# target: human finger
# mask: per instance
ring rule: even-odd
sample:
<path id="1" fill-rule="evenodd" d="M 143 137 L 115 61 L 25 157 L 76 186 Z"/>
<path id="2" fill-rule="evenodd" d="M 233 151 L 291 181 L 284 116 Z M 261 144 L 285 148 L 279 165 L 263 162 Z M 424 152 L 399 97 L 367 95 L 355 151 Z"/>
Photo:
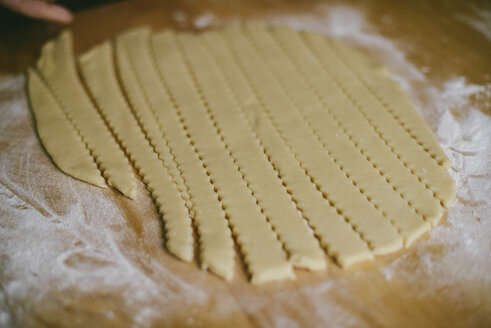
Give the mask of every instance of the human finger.
<path id="1" fill-rule="evenodd" d="M 69 23 L 73 20 L 73 16 L 68 10 L 63 7 L 49 3 L 44 1 L 34 0 L 7 0 L 3 2 L 6 6 L 17 12 L 34 18 L 56 22 L 61 23 Z"/>

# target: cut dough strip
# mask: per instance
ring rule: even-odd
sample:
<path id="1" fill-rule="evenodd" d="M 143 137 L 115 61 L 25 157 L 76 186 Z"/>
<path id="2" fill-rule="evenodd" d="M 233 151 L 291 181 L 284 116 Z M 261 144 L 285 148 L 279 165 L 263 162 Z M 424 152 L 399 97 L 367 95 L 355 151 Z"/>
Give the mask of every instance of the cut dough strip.
<path id="1" fill-rule="evenodd" d="M 231 225 L 253 283 L 290 278 L 294 277 L 291 263 L 289 263 L 280 243 L 257 203 L 249 184 L 227 145 L 207 104 L 199 90 L 196 81 L 190 76 L 185 63 L 178 50 L 173 33 L 165 32 L 154 35 L 152 39 L 153 46 L 158 60 L 157 66 L 164 85 L 172 96 L 175 104 L 179 109 L 190 134 L 194 139 L 196 148 L 200 149 L 204 159 L 217 188 L 223 195 L 222 201 L 225 206 Z M 195 93 L 189 93 L 190 88 Z"/>
<path id="2" fill-rule="evenodd" d="M 316 90 L 312 84 L 309 77 L 298 71 L 297 63 L 292 61 L 288 58 L 291 53 L 300 52 L 299 47 L 290 36 L 283 41 L 293 46 L 282 49 L 283 43 L 277 43 L 276 38 L 268 33 L 266 29 L 260 26 L 249 26 L 246 33 L 252 40 L 257 48 L 262 49 L 263 59 L 268 66 L 272 69 L 288 91 L 301 111 L 303 118 L 320 138 L 323 144 L 333 155 L 356 182 L 361 191 L 369 197 L 376 206 L 390 218 L 404 237 L 407 245 L 431 228 L 419 210 L 425 210 L 424 216 L 441 217 L 443 211 L 440 204 L 417 180 L 413 181 L 416 192 L 409 194 L 413 198 L 406 199 L 407 195 L 403 195 L 392 182 L 392 177 L 388 177 L 373 164 L 363 149 L 359 148 L 358 143 L 354 140 L 352 132 L 342 128 L 341 124 L 318 95 L 325 90 Z M 411 205 L 416 204 L 417 208 Z"/>
<path id="3" fill-rule="evenodd" d="M 276 127 L 268 116 L 263 104 L 259 103 L 253 89 L 236 64 L 224 44 L 220 42 L 215 32 L 209 32 L 202 35 L 202 40 L 207 52 L 213 56 L 215 64 L 220 70 L 239 102 L 239 108 L 246 116 L 250 127 L 264 145 L 265 152 L 285 183 L 298 207 L 304 214 L 329 255 L 333 256 L 342 266 L 348 266 L 357 262 L 374 258 L 366 243 L 343 216 L 336 212 L 336 210 L 310 180 L 308 176 Z"/>
<path id="4" fill-rule="evenodd" d="M 323 190 L 342 211 L 346 215 L 351 218 L 353 222 L 369 242 L 374 252 L 379 254 L 391 252 L 401 248 L 403 244 L 403 240 L 397 231 L 378 209 L 374 207 L 353 183 L 333 157 L 324 150 L 316 137 L 308 126 L 301 118 L 286 92 L 271 74 L 269 67 L 260 62 L 254 50 L 250 46 L 239 28 L 231 28 L 224 31 L 223 35 L 234 50 L 242 64 L 253 84 L 258 86 L 258 94 L 263 98 L 266 105 L 271 111 L 272 115 L 291 146 L 294 152 L 305 166 L 313 178 L 321 185 Z M 351 206 L 354 200 L 358 206 Z M 253 62 L 252 66 L 246 63 Z"/>
<path id="5" fill-rule="evenodd" d="M 41 56 L 37 63 L 37 67 L 67 116 L 70 120 L 74 122 L 88 148 L 99 166 L 108 184 L 114 187 L 130 198 L 134 198 L 136 191 L 136 181 L 129 163 L 123 152 L 110 133 L 88 97 L 77 75 L 72 50 L 72 37 L 70 32 L 66 31 L 55 41 L 50 41 L 43 47 Z"/>
<path id="6" fill-rule="evenodd" d="M 187 34 L 181 34 L 175 37 L 178 44 L 185 49 L 184 59 L 189 63 L 189 68 L 199 84 L 204 99 L 209 105 L 210 111 L 213 115 L 217 123 L 217 127 L 223 135 L 224 139 L 249 183 L 250 187 L 272 226 L 287 250 L 291 262 L 297 267 L 317 270 L 326 268 L 325 256 L 317 241 L 308 227 L 303 221 L 301 213 L 297 209 L 295 205 L 274 168 L 268 160 L 263 149 L 246 124 L 246 119 L 238 109 L 238 104 L 231 94 L 227 84 L 217 72 L 196 38 Z"/>
<path id="7" fill-rule="evenodd" d="M 94 48 L 80 57 L 80 65 L 84 78 L 87 83 L 90 92 L 117 139 L 121 143 L 152 195 L 165 222 L 166 236 L 166 244 L 169 251 L 185 261 L 191 261 L 193 256 L 192 233 L 191 223 L 188 212 L 184 204 L 184 200 L 180 198 L 171 177 L 155 153 L 137 124 L 120 90 L 114 69 L 114 64 L 112 60 L 110 43 L 106 42 Z"/>
<path id="8" fill-rule="evenodd" d="M 234 248 L 233 241 L 220 197 L 215 190 L 207 169 L 203 164 L 200 154 L 194 146 L 194 142 L 188 137 L 171 101 L 161 88 L 159 79 L 148 47 L 150 34 L 148 30 L 133 30 L 120 36 L 118 40 L 120 52 L 120 56 L 131 56 L 131 61 L 135 64 L 132 80 L 128 75 L 124 79 L 128 94 L 135 105 L 134 109 L 142 119 L 142 126 L 147 126 L 152 122 L 157 122 L 161 137 L 167 140 L 169 149 L 174 155 L 173 159 L 187 189 L 192 204 L 191 213 L 198 231 L 200 246 L 200 260 L 202 268 L 207 268 L 228 280 L 232 279 L 234 268 Z M 139 94 L 143 99 L 137 100 Z M 126 69 L 123 65 L 120 69 Z"/>
<path id="9" fill-rule="evenodd" d="M 57 100 L 42 79 L 34 69 L 29 68 L 27 72 L 28 78 L 28 89 L 31 105 L 36 121 L 36 126 L 38 134 L 51 157 L 60 170 L 73 177 L 93 184 L 100 187 L 106 187 L 106 183 L 95 163 L 93 158 L 77 128 L 67 117 Z"/>
<path id="10" fill-rule="evenodd" d="M 383 71 L 373 69 L 373 65 L 367 64 L 367 60 L 359 54 L 349 49 L 338 42 L 333 41 L 323 38 L 329 44 L 333 50 L 360 82 L 378 101 L 394 118 L 417 143 L 440 165 L 445 169 L 451 168 L 451 162 L 440 146 L 426 123 L 422 118 L 414 109 L 409 98 L 404 92 L 401 86 L 389 77 L 385 70 Z"/>
<path id="11" fill-rule="evenodd" d="M 417 143 L 414 139 L 409 136 L 404 129 L 374 98 L 360 83 L 354 76 L 347 73 L 340 59 L 334 54 L 322 37 L 312 34 L 301 34 L 306 44 L 320 63 L 325 72 L 334 83 L 336 87 L 350 102 L 353 108 L 359 112 L 377 135 L 408 169 L 413 174 L 429 189 L 433 191 L 435 197 L 442 201 L 445 206 L 449 205 L 455 197 L 455 182 Z M 392 121 L 396 124 L 386 124 Z M 347 89 L 347 85 L 349 85 L 349 93 Z M 288 29 L 281 29 L 282 32 Z"/>

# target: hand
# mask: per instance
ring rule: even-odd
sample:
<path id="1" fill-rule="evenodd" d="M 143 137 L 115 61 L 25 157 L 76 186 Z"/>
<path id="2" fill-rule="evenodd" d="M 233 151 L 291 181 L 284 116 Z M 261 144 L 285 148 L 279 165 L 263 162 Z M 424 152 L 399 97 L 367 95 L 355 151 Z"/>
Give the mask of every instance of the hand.
<path id="1" fill-rule="evenodd" d="M 73 19 L 73 15 L 65 8 L 48 2 L 53 2 L 56 0 L 0 0 L 0 4 L 18 13 L 38 19 L 56 22 L 61 23 L 70 23 Z"/>

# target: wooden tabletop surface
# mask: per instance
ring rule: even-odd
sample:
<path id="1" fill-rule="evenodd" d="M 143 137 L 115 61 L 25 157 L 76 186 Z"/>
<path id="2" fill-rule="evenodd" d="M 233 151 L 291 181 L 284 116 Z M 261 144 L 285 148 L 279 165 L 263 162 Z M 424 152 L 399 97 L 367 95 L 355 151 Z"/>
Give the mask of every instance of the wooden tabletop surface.
<path id="1" fill-rule="evenodd" d="M 458 77 L 470 85 L 487 86 L 491 84 L 491 1 L 389 1 L 296 1 L 276 0 L 224 1 L 183 1 L 137 0 L 107 2 L 76 10 L 74 23 L 67 27 L 24 19 L 0 11 L 0 77 L 21 74 L 36 58 L 41 45 L 64 28 L 73 29 L 77 54 L 129 27 L 147 25 L 157 29 L 168 28 L 191 31 L 255 19 L 267 22 L 287 21 L 291 24 L 317 30 L 326 26 L 327 31 L 387 65 L 392 72 L 399 69 L 397 59 L 377 51 L 380 47 L 357 41 L 349 28 L 344 30 L 332 25 L 330 13 L 336 11 L 341 18 L 345 12 L 347 26 L 355 26 L 359 14 L 370 27 L 367 33 L 374 36 L 373 42 L 386 42 L 404 56 L 404 60 L 417 69 L 424 82 L 413 81 L 410 87 L 418 98 L 418 92 L 429 86 L 439 89 L 447 81 Z M 343 327 L 487 327 L 491 326 L 490 284 L 449 281 L 436 288 L 432 285 L 438 277 L 418 274 L 424 255 L 437 262 L 449 251 L 449 244 L 431 241 L 431 236 L 426 236 L 408 249 L 346 270 L 341 269 L 331 262 L 327 271 L 319 273 L 299 272 L 297 280 L 260 286 L 250 285 L 239 265 L 234 282 L 227 283 L 188 264 L 183 264 L 167 255 L 160 245 L 150 247 L 152 240 L 146 241 L 146 254 L 154 254 L 164 267 L 190 281 L 196 277 L 211 276 L 200 280 L 209 295 L 201 306 L 169 303 L 175 310 L 152 322 L 157 326 L 210 326 Z M 101 325 L 114 326 L 131 326 L 135 324 L 127 309 L 122 291 L 108 291 L 71 300 L 68 292 L 54 293 L 61 301 L 42 307 L 33 300 L 22 312 L 10 308 L 16 320 L 34 326 L 70 326 L 74 322 L 81 326 Z M 150 215 L 148 220 L 158 220 L 149 201 L 145 210 L 134 209 L 129 201 L 117 201 L 124 209 L 130 226 L 137 230 L 147 223 L 138 223 L 140 214 Z M 484 97 L 471 98 L 469 106 L 450 109 L 455 117 L 464 116 L 468 107 L 476 108 L 486 115 L 491 115 L 491 94 Z M 224 299 L 231 299 L 237 311 L 218 318 L 213 305 Z M 404 254 L 404 272 L 392 272 L 389 279 L 380 268 L 386 268 Z M 438 123 L 435 111 L 422 111 L 423 116 L 435 131 Z M 456 267 L 463 260 L 466 254 L 456 254 Z M 110 319 L 100 316 L 106 309 L 114 314 Z M 483 256 L 488 256 L 489 241 L 483 244 L 488 249 Z M 482 264 L 483 273 L 491 268 Z M 397 75 L 412 74 L 401 70 Z M 24 315 L 32 319 L 22 321 Z M 442 279 L 452 275 L 445 273 Z M 442 226 L 450 224 L 443 220 Z"/>

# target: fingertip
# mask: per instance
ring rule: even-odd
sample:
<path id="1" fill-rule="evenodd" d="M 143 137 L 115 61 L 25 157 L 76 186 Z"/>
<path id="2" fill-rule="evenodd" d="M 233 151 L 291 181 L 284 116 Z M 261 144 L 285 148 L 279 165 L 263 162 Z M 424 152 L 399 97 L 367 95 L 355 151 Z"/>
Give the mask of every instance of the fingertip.
<path id="1" fill-rule="evenodd" d="M 73 22 L 73 16 L 71 12 L 65 8 L 60 6 L 56 5 L 50 3 L 37 0 L 25 0 L 18 3 L 11 8 L 14 10 L 31 17 L 63 24 L 67 24 Z"/>
<path id="2" fill-rule="evenodd" d="M 74 18 L 72 13 L 68 10 L 62 7 L 61 7 L 55 6 L 57 7 L 52 8 L 51 17 L 49 18 L 56 22 L 64 24 L 68 24 L 72 22 L 73 22 Z"/>

